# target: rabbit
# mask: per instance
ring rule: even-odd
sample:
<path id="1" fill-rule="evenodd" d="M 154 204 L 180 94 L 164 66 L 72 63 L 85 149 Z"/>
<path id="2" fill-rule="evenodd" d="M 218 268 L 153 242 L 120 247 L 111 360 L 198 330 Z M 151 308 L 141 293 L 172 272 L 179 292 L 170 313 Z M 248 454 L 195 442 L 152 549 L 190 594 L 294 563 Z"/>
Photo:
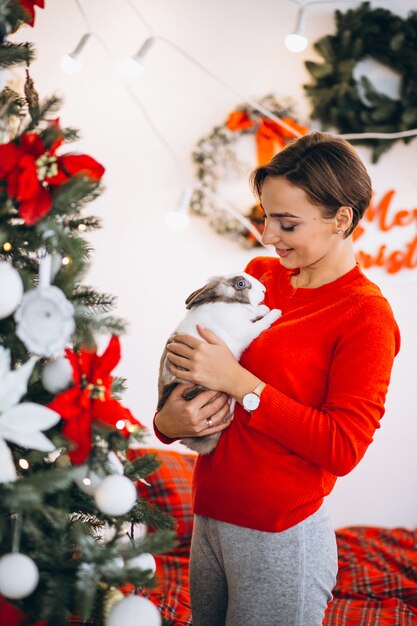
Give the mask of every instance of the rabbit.
<path id="1" fill-rule="evenodd" d="M 168 343 L 175 333 L 187 333 L 202 340 L 195 325 L 200 324 L 212 331 L 225 342 L 237 360 L 249 344 L 280 317 L 281 311 L 277 309 L 271 310 L 262 303 L 265 293 L 265 287 L 261 282 L 248 274 L 243 273 L 238 275 L 214 276 L 201 288 L 193 292 L 185 302 L 188 312 L 169 338 Z M 169 395 L 176 386 L 181 381 L 168 370 L 167 350 L 165 346 L 160 362 L 158 386 L 158 401 L 157 410 L 161 410 Z M 208 454 L 216 447 L 221 433 L 216 433 L 200 437 L 186 437 L 180 441 L 189 448 L 201 454 Z M 187 400 L 194 398 L 206 388 L 196 384 L 192 389 L 187 391 L 183 397 Z M 230 413 L 236 401 L 232 400 Z"/>

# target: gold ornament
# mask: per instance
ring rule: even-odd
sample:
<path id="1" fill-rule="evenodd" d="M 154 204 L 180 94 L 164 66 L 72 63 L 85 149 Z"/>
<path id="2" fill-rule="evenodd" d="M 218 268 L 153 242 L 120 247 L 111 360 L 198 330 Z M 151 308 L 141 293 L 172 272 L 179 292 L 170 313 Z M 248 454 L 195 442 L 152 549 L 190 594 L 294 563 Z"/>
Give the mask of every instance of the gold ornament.
<path id="1" fill-rule="evenodd" d="M 109 587 L 104 596 L 102 609 L 103 619 L 105 621 L 107 620 L 113 607 L 124 598 L 124 594 L 118 589 L 114 587 Z"/>

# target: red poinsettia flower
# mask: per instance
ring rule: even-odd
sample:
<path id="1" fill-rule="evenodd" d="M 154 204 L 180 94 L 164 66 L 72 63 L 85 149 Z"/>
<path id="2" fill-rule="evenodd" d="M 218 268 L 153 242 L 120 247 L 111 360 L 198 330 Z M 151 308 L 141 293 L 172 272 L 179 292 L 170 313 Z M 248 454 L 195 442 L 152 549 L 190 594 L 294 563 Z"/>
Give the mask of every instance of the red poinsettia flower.
<path id="1" fill-rule="evenodd" d="M 26 224 L 33 225 L 49 212 L 52 206 L 52 191 L 75 176 L 83 176 L 88 178 L 93 182 L 98 182 L 104 173 L 104 167 L 88 155 L 80 154 L 68 154 L 60 156 L 56 155 L 56 150 L 63 144 L 64 137 L 56 119 L 49 126 L 54 138 L 47 147 L 38 133 L 30 132 L 21 136 L 18 142 L 10 142 L 6 144 L 0 145 L 0 179 L 7 180 L 7 192 L 9 197 L 17 201 L 19 208 L 19 214 Z"/>
<path id="2" fill-rule="evenodd" d="M 47 622 L 44 620 L 40 621 L 35 624 L 32 621 L 29 616 L 24 613 L 17 607 L 9 603 L 0 595 L 0 624 L 4 626 L 47 626 Z"/>
<path id="3" fill-rule="evenodd" d="M 121 405 L 111 394 L 112 379 L 111 372 L 120 360 L 120 342 L 117 336 L 113 336 L 103 354 L 99 356 L 96 351 L 83 349 L 79 352 L 67 350 L 66 355 L 72 365 L 74 386 L 68 390 L 56 396 L 48 406 L 53 410 L 59 413 L 64 421 L 63 434 L 77 445 L 77 449 L 69 453 L 71 459 L 74 464 L 83 463 L 88 457 L 91 450 L 91 441 L 92 437 L 91 428 L 93 420 L 98 420 L 118 429 L 126 438 L 135 427 L 145 428 L 133 416 L 129 410 Z"/>
<path id="4" fill-rule="evenodd" d="M 28 16 L 26 23 L 33 27 L 35 20 L 35 5 L 43 9 L 45 5 L 44 0 L 18 0 L 18 4 L 23 7 L 26 12 Z"/>

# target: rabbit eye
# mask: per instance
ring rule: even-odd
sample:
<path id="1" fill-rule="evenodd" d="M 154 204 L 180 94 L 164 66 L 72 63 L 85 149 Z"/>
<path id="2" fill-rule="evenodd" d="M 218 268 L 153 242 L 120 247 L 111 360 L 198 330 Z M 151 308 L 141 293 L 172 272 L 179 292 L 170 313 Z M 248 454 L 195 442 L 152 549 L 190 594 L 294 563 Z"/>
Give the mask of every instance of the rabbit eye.
<path id="1" fill-rule="evenodd" d="M 235 288 L 239 290 L 242 290 L 247 287 L 247 285 L 246 281 L 242 278 L 238 280 L 237 280 L 235 284 Z"/>

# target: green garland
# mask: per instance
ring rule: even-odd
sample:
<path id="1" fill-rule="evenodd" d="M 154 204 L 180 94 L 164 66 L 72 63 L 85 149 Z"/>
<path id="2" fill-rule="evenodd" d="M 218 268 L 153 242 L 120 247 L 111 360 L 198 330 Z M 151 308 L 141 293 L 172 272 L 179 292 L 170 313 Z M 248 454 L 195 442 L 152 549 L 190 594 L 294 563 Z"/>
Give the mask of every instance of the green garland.
<path id="1" fill-rule="evenodd" d="M 313 46 L 325 60 L 321 63 L 307 61 L 305 65 L 315 81 L 303 86 L 313 105 L 312 118 L 321 120 L 325 128 L 334 127 L 343 133 L 383 132 L 387 133 L 403 131 L 417 127 L 417 12 L 410 12 L 406 20 L 382 8 L 371 9 L 369 2 L 364 2 L 359 8 L 345 12 L 335 11 L 336 33 L 319 39 Z M 376 90 L 371 81 L 363 76 L 358 82 L 353 75 L 355 66 L 366 57 L 371 57 L 400 74 L 400 99 L 394 99 Z M 372 159 L 375 163 L 383 153 L 391 147 L 396 140 L 364 139 L 355 141 L 372 147 Z M 402 139 L 406 144 L 412 137 Z"/>

